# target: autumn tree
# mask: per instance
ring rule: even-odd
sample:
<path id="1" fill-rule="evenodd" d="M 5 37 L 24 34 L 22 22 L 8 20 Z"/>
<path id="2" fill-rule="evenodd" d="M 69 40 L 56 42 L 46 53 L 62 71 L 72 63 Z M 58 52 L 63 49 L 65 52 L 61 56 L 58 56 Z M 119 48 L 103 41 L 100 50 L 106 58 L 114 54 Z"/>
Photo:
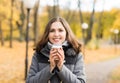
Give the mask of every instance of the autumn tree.
<path id="1" fill-rule="evenodd" d="M 87 43 L 91 40 L 92 36 L 92 31 L 94 20 L 95 8 L 95 6 L 96 0 L 94 0 L 93 5 L 93 9 L 91 14 L 90 19 L 89 27 L 87 31 L 87 36 L 85 44 L 86 43 Z"/>
<path id="2" fill-rule="evenodd" d="M 11 0 L 11 11 L 10 24 L 10 48 L 12 48 L 12 44 L 13 36 L 13 23 L 12 25 L 13 19 L 13 12 L 14 0 Z"/>
<path id="3" fill-rule="evenodd" d="M 38 0 L 38 1 L 35 7 L 34 12 L 34 26 L 33 30 L 34 34 L 34 45 L 36 45 L 38 37 L 38 18 L 37 20 L 38 16 L 38 12 L 40 0 Z"/>
<path id="4" fill-rule="evenodd" d="M 5 38 L 4 33 L 6 28 L 4 26 L 5 21 L 6 22 L 6 19 L 10 18 L 9 17 L 9 11 L 7 11 L 4 9 L 9 7 L 9 5 L 6 5 L 6 0 L 0 0 L 0 37 L 2 47 L 4 44 L 4 40 Z M 6 25 L 7 25 L 8 24 L 6 24 Z"/>
<path id="5" fill-rule="evenodd" d="M 102 3 L 103 7 L 102 10 L 99 15 L 98 22 L 98 26 L 96 34 L 96 38 L 99 39 L 103 37 L 102 31 L 103 33 L 102 24 L 102 20 L 104 11 L 104 7 L 105 1 L 103 1 L 103 5 Z"/>
<path id="6" fill-rule="evenodd" d="M 25 22 L 25 18 L 24 5 L 23 1 L 20 2 L 20 8 L 17 2 L 15 3 L 17 3 L 16 6 L 17 7 L 19 8 L 20 12 L 19 16 L 19 20 L 16 21 L 16 24 L 18 28 L 20 36 L 19 34 L 19 40 L 22 41 L 23 41 L 24 37 L 23 29 Z"/>

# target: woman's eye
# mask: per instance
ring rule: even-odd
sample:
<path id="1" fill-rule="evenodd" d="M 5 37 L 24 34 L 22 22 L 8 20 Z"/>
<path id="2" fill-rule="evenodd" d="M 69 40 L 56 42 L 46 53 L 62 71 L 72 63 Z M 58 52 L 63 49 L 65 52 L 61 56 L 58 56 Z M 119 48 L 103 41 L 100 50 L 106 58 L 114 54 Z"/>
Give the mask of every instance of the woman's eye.
<path id="1" fill-rule="evenodd" d="M 61 29 L 59 29 L 59 32 L 63 32 L 63 30 Z"/>
<path id="2" fill-rule="evenodd" d="M 50 32 L 54 32 L 58 31 L 59 32 L 63 32 L 65 30 L 61 29 L 55 30 L 56 29 L 51 29 Z"/>
<path id="3" fill-rule="evenodd" d="M 50 32 L 54 32 L 56 30 L 51 29 L 53 30 L 50 30 Z"/>

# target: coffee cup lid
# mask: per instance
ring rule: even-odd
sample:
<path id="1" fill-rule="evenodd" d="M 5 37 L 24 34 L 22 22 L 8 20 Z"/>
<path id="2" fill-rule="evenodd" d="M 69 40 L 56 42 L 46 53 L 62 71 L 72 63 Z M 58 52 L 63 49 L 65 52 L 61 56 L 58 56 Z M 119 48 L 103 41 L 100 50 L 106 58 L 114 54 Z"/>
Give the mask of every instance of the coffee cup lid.
<path id="1" fill-rule="evenodd" d="M 52 44 L 52 48 L 62 48 L 62 45 L 58 45 L 54 44 L 53 46 Z"/>

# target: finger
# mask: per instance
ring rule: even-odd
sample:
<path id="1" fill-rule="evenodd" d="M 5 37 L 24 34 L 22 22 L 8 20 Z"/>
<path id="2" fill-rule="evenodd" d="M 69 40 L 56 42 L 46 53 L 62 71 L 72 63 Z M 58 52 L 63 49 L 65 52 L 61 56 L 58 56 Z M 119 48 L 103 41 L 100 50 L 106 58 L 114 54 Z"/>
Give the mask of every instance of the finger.
<path id="1" fill-rule="evenodd" d="M 55 54 L 59 56 L 62 57 L 62 54 L 59 52 L 58 52 Z"/>
<path id="2" fill-rule="evenodd" d="M 50 54 L 53 54 L 57 52 L 57 50 L 52 50 L 51 49 Z"/>
<path id="3" fill-rule="evenodd" d="M 56 54 L 54 54 L 50 56 L 50 59 L 59 59 L 58 55 Z"/>
<path id="4" fill-rule="evenodd" d="M 56 52 L 56 50 L 50 50 L 50 53 L 52 53 Z"/>
<path id="5" fill-rule="evenodd" d="M 49 51 L 53 51 L 55 49 L 53 48 Z"/>
<path id="6" fill-rule="evenodd" d="M 58 53 L 56 53 L 59 59 L 61 60 L 62 59 L 62 55 L 61 55 Z"/>
<path id="7" fill-rule="evenodd" d="M 50 58 L 54 58 L 52 57 L 56 56 L 56 53 L 55 53 L 51 55 L 50 54 Z"/>
<path id="8" fill-rule="evenodd" d="M 54 56 L 54 60 L 59 60 L 59 57 L 58 56 Z"/>
<path id="9" fill-rule="evenodd" d="M 64 58 L 64 52 L 59 50 L 58 51 L 57 53 L 63 58 Z"/>
<path id="10" fill-rule="evenodd" d="M 62 53 L 64 53 L 64 50 L 62 48 L 58 48 L 60 49 L 56 50 Z"/>
<path id="11" fill-rule="evenodd" d="M 63 48 L 59 48 L 59 50 L 63 51 Z"/>

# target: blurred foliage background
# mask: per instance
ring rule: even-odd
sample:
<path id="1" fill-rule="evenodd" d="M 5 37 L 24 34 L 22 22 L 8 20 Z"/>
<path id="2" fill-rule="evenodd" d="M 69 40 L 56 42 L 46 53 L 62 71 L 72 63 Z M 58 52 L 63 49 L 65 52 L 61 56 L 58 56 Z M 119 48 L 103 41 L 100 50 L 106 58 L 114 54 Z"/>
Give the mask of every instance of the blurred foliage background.
<path id="1" fill-rule="evenodd" d="M 113 43 L 116 41 L 115 38 L 114 30 L 116 29 L 120 30 L 120 9 L 114 8 L 113 9 L 109 11 L 105 11 L 103 7 L 103 10 L 101 11 L 96 11 L 94 7 L 98 5 L 95 5 L 97 0 L 93 0 L 93 8 L 91 12 L 89 11 L 82 11 L 81 8 L 81 0 L 78 0 L 78 4 L 76 4 L 78 8 L 74 9 L 70 9 L 71 0 L 68 0 L 68 2 L 64 8 L 61 8 L 59 4 L 59 0 L 51 0 L 54 4 L 53 6 L 47 5 L 43 7 L 38 3 L 45 2 L 41 0 L 36 0 L 36 3 L 33 9 L 31 9 L 30 14 L 30 22 L 31 26 L 29 28 L 30 33 L 29 34 L 30 40 L 36 40 L 33 42 L 35 42 L 39 39 L 42 34 L 46 24 L 48 21 L 50 19 L 55 16 L 60 16 L 65 18 L 69 23 L 71 27 L 71 28 L 77 37 L 81 40 L 83 40 L 83 34 L 82 23 L 86 22 L 88 25 L 88 29 L 86 29 L 85 36 L 85 38 L 84 38 L 86 42 L 85 43 L 87 44 L 92 41 L 96 42 L 98 40 L 105 40 L 111 42 L 109 43 Z M 22 0 L 0 0 L 0 34 L 1 44 L 3 45 L 5 40 L 16 40 L 23 41 L 25 40 L 26 28 L 26 12 L 27 12 Z M 120 42 L 120 33 L 118 33 L 118 38 L 117 43 Z M 37 32 L 35 32 L 35 29 L 37 29 Z M 13 35 L 11 38 L 11 32 Z M 12 28 L 12 32 L 11 31 Z M 38 34 L 35 34 L 36 33 Z"/>
<path id="2" fill-rule="evenodd" d="M 108 0 L 64 0 L 62 1 L 65 1 L 63 6 L 60 2 L 61 0 L 34 0 L 37 2 L 36 3 L 32 9 L 30 9 L 30 21 L 28 25 L 29 25 L 29 41 L 31 41 L 29 47 L 30 47 L 29 54 L 31 54 L 31 56 L 27 58 L 31 61 L 33 50 L 33 44 L 36 45 L 36 43 L 42 35 L 44 30 L 47 23 L 52 17 L 56 16 L 60 16 L 66 19 L 70 25 L 72 30 L 78 39 L 85 45 L 87 46 L 83 47 L 83 53 L 85 52 L 85 61 L 88 65 L 88 63 L 103 61 L 117 57 L 120 55 L 119 51 L 120 39 L 120 9 L 118 8 L 112 8 L 112 9 L 108 11 L 104 9 L 104 4 L 109 2 L 104 2 Z M 0 0 L 0 49 L 1 57 L 2 57 L 0 61 L 0 67 L 2 71 L 0 73 L 2 77 L 0 80 L 0 82 L 5 83 L 24 83 L 24 64 L 25 51 L 27 47 L 25 47 L 27 30 L 26 31 L 27 25 L 27 9 L 25 6 L 24 1 L 27 1 L 25 0 Z M 91 5 L 91 11 L 83 11 L 84 7 L 89 6 L 87 5 Z M 117 77 L 112 76 L 110 77 L 116 78 L 120 77 L 118 72 L 119 68 L 116 69 L 118 69 L 116 74 L 115 76 Z M 97 1 L 103 1 L 101 5 L 102 6 L 97 5 Z M 47 4 L 43 6 L 42 7 L 41 3 L 52 3 L 52 5 Z M 95 9 L 100 7 L 102 7 L 101 9 L 103 10 L 99 11 Z M 88 26 L 84 29 L 86 25 L 84 27 L 82 26 L 85 22 Z M 87 4 L 82 5 L 83 1 L 87 1 Z M 76 8 L 72 9 L 71 6 L 72 6 L 75 5 Z M 112 80 L 113 82 L 109 82 L 111 83 L 115 83 L 115 82 L 116 81 Z M 6 44 L 8 47 L 8 44 L 10 48 L 6 48 Z M 73 1 L 77 3 L 73 4 Z M 91 49 L 95 49 L 96 50 L 91 50 Z M 120 81 L 118 81 L 117 83 L 119 83 Z M 11 42 L 14 41 L 14 43 Z M 31 0 L 26 0 L 29 1 Z M 11 47 L 14 46 L 13 48 Z M 100 48 L 102 49 L 97 49 Z"/>

